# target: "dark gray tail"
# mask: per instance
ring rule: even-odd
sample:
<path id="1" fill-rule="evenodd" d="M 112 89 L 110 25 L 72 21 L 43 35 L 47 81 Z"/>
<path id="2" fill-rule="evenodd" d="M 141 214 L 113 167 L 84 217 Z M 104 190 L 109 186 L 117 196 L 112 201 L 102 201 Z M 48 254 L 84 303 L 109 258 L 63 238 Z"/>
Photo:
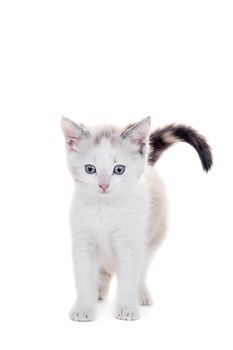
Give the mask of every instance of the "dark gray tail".
<path id="1" fill-rule="evenodd" d="M 164 151 L 175 143 L 179 141 L 186 142 L 193 146 L 197 152 L 201 161 L 203 169 L 207 172 L 209 171 L 213 163 L 211 149 L 204 137 L 196 131 L 190 127 L 183 125 L 179 124 L 177 125 L 173 124 L 165 127 L 152 132 L 149 138 L 149 142 L 150 148 L 148 162 L 152 165 L 156 162 Z"/>

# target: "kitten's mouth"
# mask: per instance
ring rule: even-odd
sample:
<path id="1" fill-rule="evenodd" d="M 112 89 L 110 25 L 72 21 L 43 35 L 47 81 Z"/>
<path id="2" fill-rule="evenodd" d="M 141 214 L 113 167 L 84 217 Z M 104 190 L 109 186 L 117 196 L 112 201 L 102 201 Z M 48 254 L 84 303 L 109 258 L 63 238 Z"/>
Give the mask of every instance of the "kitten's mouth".
<path id="1" fill-rule="evenodd" d="M 108 190 L 103 190 L 105 191 L 101 190 L 103 191 L 99 191 L 99 194 L 102 196 L 106 196 L 110 194 L 112 192 Z"/>

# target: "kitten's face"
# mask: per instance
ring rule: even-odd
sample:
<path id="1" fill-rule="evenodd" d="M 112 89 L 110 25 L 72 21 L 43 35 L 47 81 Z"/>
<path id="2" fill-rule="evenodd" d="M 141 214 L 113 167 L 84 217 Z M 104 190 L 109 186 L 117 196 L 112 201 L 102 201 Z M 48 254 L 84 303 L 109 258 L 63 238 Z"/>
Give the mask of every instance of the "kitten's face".
<path id="1" fill-rule="evenodd" d="M 66 141 L 68 164 L 70 170 L 75 181 L 80 184 L 82 190 L 87 191 L 89 195 L 98 196 L 105 198 L 118 193 L 124 193 L 134 186 L 135 186 L 140 176 L 144 169 L 147 152 L 147 147 L 146 143 L 150 129 L 150 118 L 143 119 L 142 121 L 123 130 L 117 129 L 110 127 L 105 127 L 92 130 L 81 125 L 77 125 L 64 117 L 62 121 L 62 126 Z"/>

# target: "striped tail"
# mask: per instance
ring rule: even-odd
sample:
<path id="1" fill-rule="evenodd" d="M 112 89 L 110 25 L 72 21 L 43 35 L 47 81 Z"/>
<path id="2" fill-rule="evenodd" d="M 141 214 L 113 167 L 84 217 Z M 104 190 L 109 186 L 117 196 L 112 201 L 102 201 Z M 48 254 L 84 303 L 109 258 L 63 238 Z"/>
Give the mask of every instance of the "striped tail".
<path id="1" fill-rule="evenodd" d="M 203 169 L 207 172 L 211 169 L 213 162 L 212 154 L 211 149 L 204 137 L 192 128 L 181 124 L 176 125 L 172 124 L 160 129 L 158 129 L 150 134 L 149 141 L 150 148 L 148 162 L 152 165 L 158 160 L 163 152 L 175 143 L 179 141 L 186 142 L 193 146 L 197 152 L 201 161 Z"/>

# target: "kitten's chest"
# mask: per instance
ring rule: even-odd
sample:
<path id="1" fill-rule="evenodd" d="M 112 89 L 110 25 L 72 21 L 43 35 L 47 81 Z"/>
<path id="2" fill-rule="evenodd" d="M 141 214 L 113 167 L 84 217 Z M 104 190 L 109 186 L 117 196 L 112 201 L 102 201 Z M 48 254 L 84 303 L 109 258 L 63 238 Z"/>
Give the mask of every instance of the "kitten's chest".
<path id="1" fill-rule="evenodd" d="M 114 272 L 115 251 L 114 246 L 114 242 L 115 238 L 118 234 L 121 229 L 121 210 L 111 203 L 106 204 L 104 203 L 94 203 L 91 205 L 83 205 L 81 211 L 76 215 L 77 229 L 78 227 L 77 234 L 81 229 L 81 233 L 95 248 L 99 264 L 101 266 L 110 273 Z"/>
<path id="2" fill-rule="evenodd" d="M 75 225 L 78 230 L 86 233 L 96 240 L 109 240 L 115 237 L 126 228 L 134 227 L 139 225 L 146 220 L 148 213 L 148 200 L 144 201 L 144 196 L 137 198 L 128 198 L 124 200 L 87 202 L 88 201 L 78 201 L 73 207 L 72 221 L 75 221 Z"/>
<path id="3" fill-rule="evenodd" d="M 122 215 L 122 209 L 115 205 L 111 203 L 98 203 L 98 202 L 91 205 L 87 204 L 87 205 L 83 207 L 83 219 L 85 216 L 86 220 L 83 223 L 88 231 L 98 239 L 106 239 L 111 236 L 120 228 L 120 224 L 121 220 L 120 219 Z"/>
<path id="4" fill-rule="evenodd" d="M 147 217 L 147 201 L 144 201 L 143 198 L 137 199 L 139 198 L 127 198 L 127 200 L 111 201 L 95 201 L 97 202 L 78 201 L 73 203 L 71 222 L 73 227 L 72 231 L 73 239 L 78 238 L 79 240 L 89 242 L 96 250 L 99 262 L 101 266 L 108 266 L 109 270 L 114 270 L 115 255 L 120 246 L 118 242 L 129 242 L 129 237 L 133 241 L 141 240 L 145 232 Z"/>

